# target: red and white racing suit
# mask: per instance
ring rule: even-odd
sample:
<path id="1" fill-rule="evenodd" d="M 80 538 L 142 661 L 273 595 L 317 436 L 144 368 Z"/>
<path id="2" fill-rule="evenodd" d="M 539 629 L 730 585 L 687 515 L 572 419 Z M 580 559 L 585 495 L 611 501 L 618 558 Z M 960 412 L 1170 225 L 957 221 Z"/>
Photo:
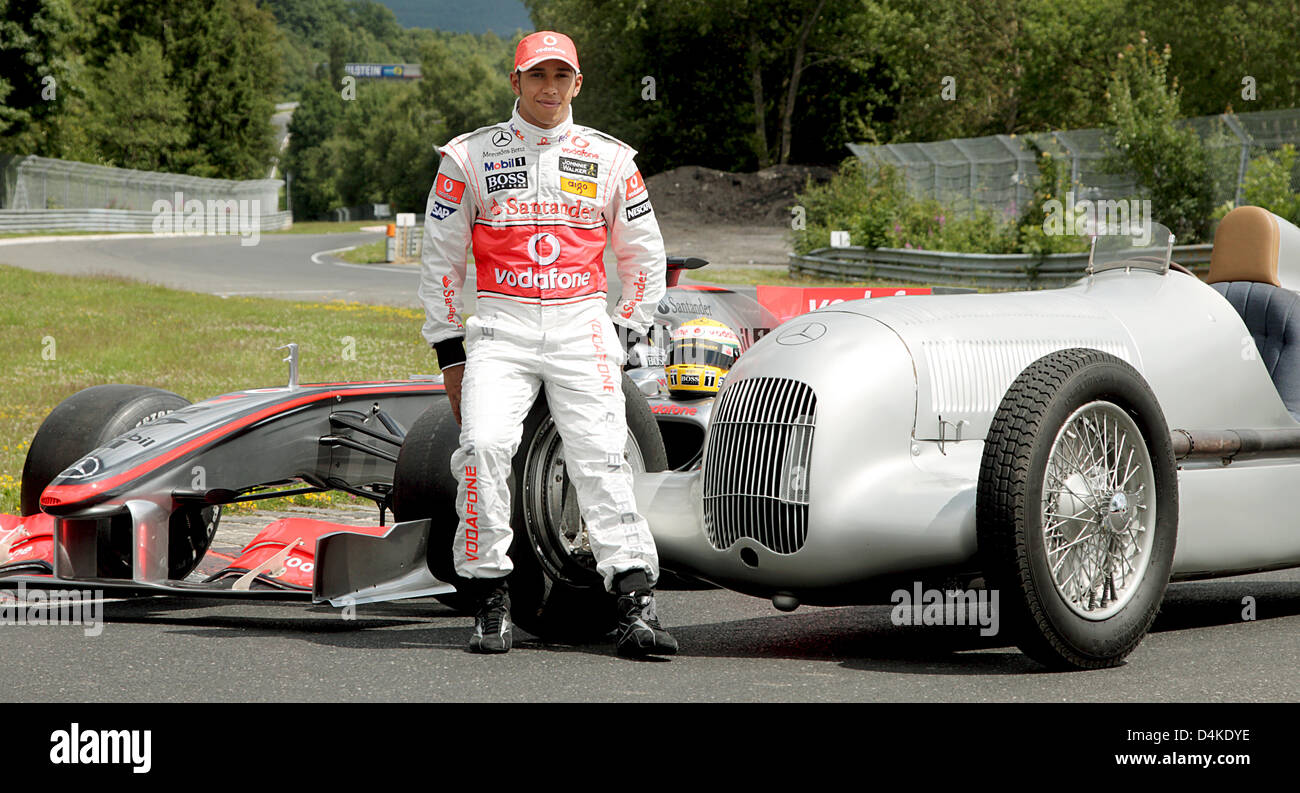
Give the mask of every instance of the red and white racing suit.
<path id="1" fill-rule="evenodd" d="M 658 578 L 658 556 L 646 522 L 636 509 L 630 469 L 623 456 L 627 436 L 620 368 L 626 353 L 612 322 L 644 334 L 665 288 L 665 251 L 643 179 L 633 161 L 634 149 L 594 129 L 572 124 L 572 115 L 554 129 L 540 129 L 525 122 L 516 110 L 509 121 L 459 136 L 440 149 L 442 160 L 425 212 L 420 296 L 426 308 L 425 338 L 431 345 L 464 336 L 467 347 L 460 444 L 452 459 L 460 520 L 453 554 L 459 575 L 474 578 L 501 578 L 513 568 L 507 553 L 512 538 L 508 481 L 525 417 L 542 387 L 563 441 L 567 472 L 574 483 L 598 569 L 609 589 L 614 575 L 643 568 L 652 583 Z M 611 235 L 623 297 L 612 318 L 606 312 L 606 277 L 602 257 L 607 235 Z M 462 324 L 462 297 L 471 242 L 475 261 L 478 312 Z"/>

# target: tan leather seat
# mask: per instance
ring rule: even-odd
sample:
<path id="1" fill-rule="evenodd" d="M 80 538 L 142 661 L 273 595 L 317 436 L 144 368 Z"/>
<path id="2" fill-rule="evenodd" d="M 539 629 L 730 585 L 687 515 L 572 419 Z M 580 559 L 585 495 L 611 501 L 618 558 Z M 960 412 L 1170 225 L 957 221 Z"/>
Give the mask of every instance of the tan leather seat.
<path id="1" fill-rule="evenodd" d="M 1221 220 L 1215 234 L 1207 283 L 1249 281 L 1281 286 L 1278 274 L 1280 235 L 1277 219 L 1271 212 L 1255 206 L 1242 206 L 1232 210 Z"/>
<path id="2" fill-rule="evenodd" d="M 1220 223 L 1215 236 L 1208 282 L 1236 309 L 1255 343 L 1262 361 L 1289 413 L 1300 422 L 1300 294 L 1282 287 L 1279 275 L 1279 256 L 1282 246 L 1282 230 L 1277 217 L 1260 207 L 1246 206 L 1233 209 Z"/>

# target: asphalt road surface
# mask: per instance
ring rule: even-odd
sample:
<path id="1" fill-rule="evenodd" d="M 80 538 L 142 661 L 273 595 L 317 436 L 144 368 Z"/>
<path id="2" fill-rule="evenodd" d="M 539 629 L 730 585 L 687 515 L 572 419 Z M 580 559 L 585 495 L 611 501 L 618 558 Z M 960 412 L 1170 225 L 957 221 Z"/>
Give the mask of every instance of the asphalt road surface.
<path id="1" fill-rule="evenodd" d="M 575 646 L 545 645 L 522 634 L 506 657 L 480 657 L 463 651 L 470 621 L 431 600 L 360 606 L 353 621 L 328 607 L 305 604 L 152 598 L 105 603 L 103 632 L 89 637 L 77 626 L 0 625 L 0 655 L 8 670 L 0 701 L 630 701 L 1198 701 L 1300 702 L 1300 571 L 1291 570 L 1216 581 L 1173 585 L 1153 631 L 1120 669 L 1064 674 L 1045 673 L 999 636 L 981 637 L 975 627 L 893 626 L 890 606 L 800 609 L 792 614 L 778 613 L 768 602 L 721 590 L 661 592 L 660 613 L 682 643 L 683 653 L 670 661 L 640 662 L 619 659 L 606 642 Z M 0 247 L 0 262 L 52 272 L 79 273 L 107 272 L 210 293 L 315 300 L 346 299 L 415 306 L 416 268 L 345 266 L 313 253 L 376 239 L 370 234 L 264 235 L 257 246 L 241 247 L 237 238 L 87 240 Z M 1254 598 L 1256 620 L 1243 620 L 1244 598 Z"/>
<path id="2" fill-rule="evenodd" d="M 242 245 L 238 236 L 148 237 L 93 239 L 70 237 L 50 242 L 19 244 L 17 239 L 4 241 L 0 248 L 0 263 L 46 272 L 83 275 L 112 274 L 180 289 L 226 296 L 255 296 L 310 301 L 348 300 L 418 308 L 416 293 L 420 270 L 412 265 L 356 265 L 336 260 L 324 252 L 376 241 L 383 236 L 367 232 L 333 234 L 262 234 L 255 245 Z"/>
<path id="3" fill-rule="evenodd" d="M 1219 581 L 1172 585 L 1156 627 L 1122 667 L 1101 672 L 1047 673 L 997 637 L 981 638 L 975 628 L 894 626 L 890 606 L 800 609 L 792 614 L 777 613 L 767 602 L 722 590 L 660 592 L 660 612 L 683 646 L 681 654 L 667 661 L 634 661 L 617 657 L 607 642 L 577 646 L 547 645 L 517 631 L 515 649 L 506 656 L 476 656 L 463 650 L 471 621 L 430 599 L 361 606 L 351 621 L 330 607 L 307 604 L 154 598 L 106 603 L 102 633 L 89 637 L 77 626 L 0 625 L 0 653 L 8 669 L 29 671 L 7 676 L 0 699 L 7 701 L 125 702 L 142 701 L 338 701 L 363 702 L 470 701 L 556 701 L 779 702 L 935 701 L 1150 702 L 1191 701 L 1300 702 L 1300 572 L 1290 571 Z M 1241 620 L 1244 597 L 1254 597 L 1258 619 Z"/>

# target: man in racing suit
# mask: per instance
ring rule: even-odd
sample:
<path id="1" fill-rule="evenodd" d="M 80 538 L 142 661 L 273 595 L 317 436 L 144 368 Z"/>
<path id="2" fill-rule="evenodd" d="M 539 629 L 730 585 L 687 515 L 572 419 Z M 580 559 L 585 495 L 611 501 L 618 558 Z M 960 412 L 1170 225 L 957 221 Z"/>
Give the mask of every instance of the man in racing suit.
<path id="1" fill-rule="evenodd" d="M 597 567 L 607 589 L 619 595 L 618 651 L 625 655 L 672 654 L 678 645 L 656 620 L 652 588 L 658 576 L 657 551 L 645 520 L 636 510 L 630 469 L 623 456 L 627 433 L 620 374 L 626 348 L 613 324 L 624 327 L 623 338 L 646 334 L 665 285 L 666 253 L 631 147 L 596 130 L 573 124 L 569 104 L 583 82 L 573 42 L 565 35 L 543 30 L 520 41 L 510 82 L 518 98 L 510 120 L 457 137 L 438 150 L 443 158 L 425 211 L 420 296 L 427 312 L 423 335 L 436 351 L 453 411 L 461 425 L 460 445 L 450 461 L 458 482 L 457 508 L 460 518 L 453 554 L 463 589 L 479 602 L 469 649 L 476 652 L 507 652 L 512 644 L 506 576 L 512 571 L 509 479 L 525 417 L 542 387 L 563 441 L 567 472 L 574 483 Z M 602 256 L 608 234 L 612 239 L 623 296 L 612 319 L 606 312 L 606 279 Z M 471 243 L 475 261 L 478 309 L 462 324 L 462 297 Z"/>

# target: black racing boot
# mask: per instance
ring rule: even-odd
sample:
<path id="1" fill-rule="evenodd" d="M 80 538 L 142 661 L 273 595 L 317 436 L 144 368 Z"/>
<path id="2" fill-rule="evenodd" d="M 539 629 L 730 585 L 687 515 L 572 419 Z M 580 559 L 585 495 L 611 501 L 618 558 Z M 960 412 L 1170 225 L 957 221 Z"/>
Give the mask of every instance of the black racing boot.
<path id="1" fill-rule="evenodd" d="M 677 641 L 658 623 L 653 592 L 650 587 L 644 570 L 634 570 L 623 573 L 614 579 L 614 587 L 618 595 L 619 622 L 617 629 L 616 647 L 619 655 L 630 657 L 644 657 L 654 655 L 674 655 L 678 649 Z"/>
<path id="2" fill-rule="evenodd" d="M 510 617 L 510 603 L 507 583 L 505 579 L 478 579 L 469 587 L 471 596 L 477 601 L 474 629 L 469 641 L 468 648 L 472 653 L 507 653 L 512 647 L 512 625 Z"/>

